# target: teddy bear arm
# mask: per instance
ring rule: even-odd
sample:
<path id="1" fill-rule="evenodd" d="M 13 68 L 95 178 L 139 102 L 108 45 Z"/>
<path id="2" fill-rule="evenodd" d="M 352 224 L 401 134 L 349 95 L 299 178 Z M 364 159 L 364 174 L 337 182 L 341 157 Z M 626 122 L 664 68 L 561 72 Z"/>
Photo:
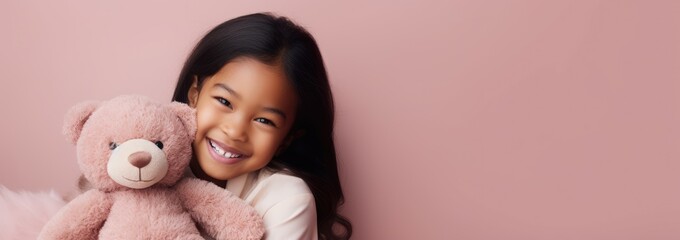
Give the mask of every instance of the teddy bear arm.
<path id="1" fill-rule="evenodd" d="M 209 235 L 217 239 L 261 239 L 264 234 L 264 228 L 263 221 L 254 208 L 230 192 L 223 189 L 209 182 L 191 178 L 187 178 L 179 182 L 175 187 L 185 207 L 192 217 L 203 229 Z"/>
<path id="2" fill-rule="evenodd" d="M 99 231 L 107 217 L 113 201 L 104 193 L 98 190 L 94 189 L 86 192 L 74 199 L 65 206 L 47 222 L 41 231 L 38 239 L 42 240 L 53 239 L 97 239 Z"/>

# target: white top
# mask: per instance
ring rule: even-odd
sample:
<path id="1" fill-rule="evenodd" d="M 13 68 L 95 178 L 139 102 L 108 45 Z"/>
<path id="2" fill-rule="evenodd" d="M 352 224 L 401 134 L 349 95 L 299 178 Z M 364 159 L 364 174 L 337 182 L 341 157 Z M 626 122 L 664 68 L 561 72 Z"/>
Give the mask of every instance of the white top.
<path id="1" fill-rule="evenodd" d="M 265 235 L 263 239 L 270 240 L 287 239 L 318 240 L 318 235 L 316 221 L 316 212 L 315 201 L 313 195 L 304 181 L 300 178 L 282 173 L 275 172 L 265 169 L 242 175 L 227 181 L 226 189 L 236 195 L 255 208 L 259 215 L 263 217 L 264 225 L 266 229 Z M 190 170 L 188 170 L 188 175 L 193 176 Z"/>

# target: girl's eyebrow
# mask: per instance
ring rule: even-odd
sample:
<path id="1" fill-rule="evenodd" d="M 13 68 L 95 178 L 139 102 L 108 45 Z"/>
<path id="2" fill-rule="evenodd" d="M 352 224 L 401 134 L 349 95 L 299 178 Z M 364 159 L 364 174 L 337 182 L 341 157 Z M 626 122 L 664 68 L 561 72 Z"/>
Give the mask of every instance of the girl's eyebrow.
<path id="1" fill-rule="evenodd" d="M 264 109 L 265 111 L 273 113 L 279 115 L 285 120 L 286 118 L 286 114 L 281 110 L 276 108 L 268 107 L 264 107 Z"/>
<path id="2" fill-rule="evenodd" d="M 238 99 L 239 99 L 242 97 L 232 89 L 226 85 L 222 83 L 217 83 L 213 86 L 216 87 L 218 87 L 223 89 L 227 91 L 231 94 Z M 285 112 L 280 109 L 271 107 L 263 107 L 264 111 L 270 112 L 281 116 L 284 120 L 286 119 L 286 115 Z"/>
<path id="3" fill-rule="evenodd" d="M 219 87 L 224 89 L 230 93 L 230 94 L 234 96 L 238 99 L 239 99 L 242 97 L 232 89 L 226 85 L 222 83 L 217 83 L 213 86 L 215 87 Z"/>

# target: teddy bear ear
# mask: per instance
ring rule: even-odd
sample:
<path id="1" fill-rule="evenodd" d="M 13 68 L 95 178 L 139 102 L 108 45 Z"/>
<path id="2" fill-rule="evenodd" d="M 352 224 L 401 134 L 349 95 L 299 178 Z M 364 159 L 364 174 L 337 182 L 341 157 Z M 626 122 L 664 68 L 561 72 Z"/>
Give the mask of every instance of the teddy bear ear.
<path id="1" fill-rule="evenodd" d="M 96 101 L 88 101 L 77 104 L 69 109 L 69 110 L 65 116 L 63 128 L 62 130 L 67 139 L 70 143 L 75 144 L 80 136 L 82 130 L 84 125 L 87 120 L 91 115 L 99 106 L 100 102 Z"/>
<path id="2" fill-rule="evenodd" d="M 171 111 L 178 117 L 184 126 L 187 130 L 188 137 L 192 140 L 195 136 L 197 128 L 196 123 L 196 109 L 192 108 L 186 104 L 178 102 L 171 102 L 168 106 Z"/>

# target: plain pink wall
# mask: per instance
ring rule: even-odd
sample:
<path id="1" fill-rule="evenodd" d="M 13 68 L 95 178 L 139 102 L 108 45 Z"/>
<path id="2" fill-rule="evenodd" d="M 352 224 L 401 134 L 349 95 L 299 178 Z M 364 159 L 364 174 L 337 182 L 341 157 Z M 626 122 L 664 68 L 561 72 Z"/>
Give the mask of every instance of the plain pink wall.
<path id="1" fill-rule="evenodd" d="M 347 201 L 342 212 L 353 220 L 357 239 L 680 239 L 680 5 L 679 1 L 469 1 L 323 3 L 316 1 L 259 2 L 245 1 L 42 1 L 15 1 L 0 1 L 0 58 L 2 115 L 0 125 L 2 159 L 0 183 L 13 189 L 73 191 L 78 173 L 74 147 L 66 143 L 60 132 L 64 112 L 76 102 L 131 93 L 149 95 L 161 101 L 169 101 L 180 67 L 191 48 L 207 30 L 227 19 L 252 12 L 271 11 L 291 17 L 309 30 L 318 40 L 329 72 L 337 106 L 337 144 L 342 181 Z"/>

